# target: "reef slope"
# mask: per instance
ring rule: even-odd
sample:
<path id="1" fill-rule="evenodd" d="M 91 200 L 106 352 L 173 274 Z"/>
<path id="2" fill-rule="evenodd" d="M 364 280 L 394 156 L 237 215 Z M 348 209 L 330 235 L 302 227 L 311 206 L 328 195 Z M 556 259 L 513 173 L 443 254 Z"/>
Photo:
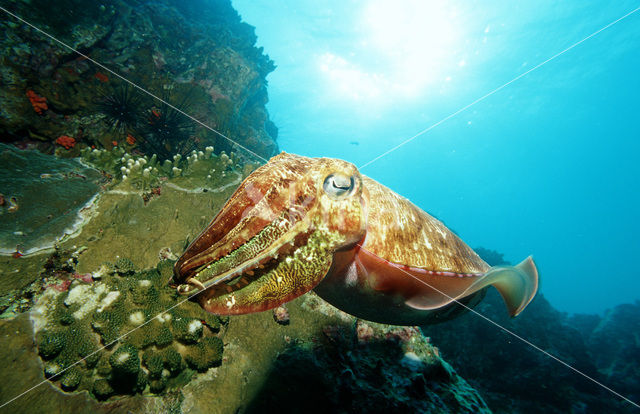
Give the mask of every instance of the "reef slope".
<path id="1" fill-rule="evenodd" d="M 184 318 L 185 324 L 170 325 L 171 341 L 157 339 L 158 329 L 145 329 L 109 343 L 139 322 L 151 320 L 165 308 L 183 299 L 166 286 L 171 274 L 171 260 L 201 230 L 239 183 L 256 165 L 246 164 L 232 154 L 213 155 L 209 150 L 163 166 L 147 157 L 132 157 L 115 150 L 83 152 L 87 160 L 112 177 L 96 200 L 91 217 L 74 237 L 64 238 L 52 252 L 3 260 L 0 269 L 4 275 L 18 268 L 20 274 L 6 279 L 3 299 L 10 304 L 4 307 L 0 324 L 0 373 L 7 385 L 0 388 L 0 404 L 37 385 L 39 386 L 5 407 L 13 412 L 96 411 L 243 413 L 271 411 L 280 407 L 289 411 L 376 412 L 399 409 L 411 412 L 489 412 L 481 396 L 441 358 L 438 350 L 416 329 L 365 323 L 335 309 L 311 293 L 276 311 L 219 320 L 189 301 L 168 312 L 169 322 Z M 73 376 L 54 376 L 76 358 L 107 344 L 97 361 L 83 360 Z M 214 359 L 196 356 L 204 341 L 222 341 L 222 354 Z M 168 362 L 154 357 L 170 348 L 178 351 L 182 362 L 174 372 L 169 372 Z M 192 329 L 195 337 L 180 333 L 183 328 Z M 62 339 L 69 349 L 56 347 Z M 86 338 L 71 337 L 75 330 Z M 133 365 L 120 366 L 121 360 Z"/>

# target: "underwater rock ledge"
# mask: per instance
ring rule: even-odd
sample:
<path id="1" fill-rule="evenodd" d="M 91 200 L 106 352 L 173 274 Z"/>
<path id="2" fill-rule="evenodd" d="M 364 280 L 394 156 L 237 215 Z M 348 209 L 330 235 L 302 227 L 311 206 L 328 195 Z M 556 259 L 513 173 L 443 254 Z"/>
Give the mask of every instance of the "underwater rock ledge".
<path id="1" fill-rule="evenodd" d="M 77 159 L 63 159 L 33 150 L 21 150 L 5 144 L 0 144 L 0 159 L 7 168 L 0 172 L 0 184 L 8 201 L 0 205 L 0 255 L 27 256 L 52 250 L 55 245 L 77 237 L 85 225 L 99 215 L 100 198 L 106 194 L 133 195 L 141 197 L 145 205 L 153 199 L 161 196 L 164 188 L 168 187 L 175 191 L 195 194 L 205 192 L 213 194 L 224 193 L 235 188 L 258 164 L 243 163 L 235 153 L 214 155 L 213 147 L 209 146 L 202 151 L 193 151 L 184 158 L 178 153 L 171 160 L 159 161 L 156 155 L 149 156 L 132 155 L 120 147 L 106 150 L 84 148 Z"/>

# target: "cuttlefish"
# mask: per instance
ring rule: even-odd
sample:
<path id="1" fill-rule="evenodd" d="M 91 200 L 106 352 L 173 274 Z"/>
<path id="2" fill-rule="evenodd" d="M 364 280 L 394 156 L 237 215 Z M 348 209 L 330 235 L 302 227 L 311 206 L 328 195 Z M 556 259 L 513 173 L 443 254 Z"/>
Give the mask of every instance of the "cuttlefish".
<path id="1" fill-rule="evenodd" d="M 313 289 L 322 298 L 336 307 L 356 317 L 377 322 L 401 325 L 417 325 L 445 320 L 478 303 L 488 286 L 494 286 L 502 296 L 510 315 L 518 315 L 537 293 L 538 271 L 531 257 L 516 265 L 491 267 L 444 224 L 383 185 L 361 174 L 353 164 L 339 159 L 305 157 L 282 152 L 249 175 L 202 233 L 193 241 L 175 264 L 173 282 L 180 294 L 193 296 L 206 311 L 220 315 L 241 314 L 263 311 L 277 307 Z"/>

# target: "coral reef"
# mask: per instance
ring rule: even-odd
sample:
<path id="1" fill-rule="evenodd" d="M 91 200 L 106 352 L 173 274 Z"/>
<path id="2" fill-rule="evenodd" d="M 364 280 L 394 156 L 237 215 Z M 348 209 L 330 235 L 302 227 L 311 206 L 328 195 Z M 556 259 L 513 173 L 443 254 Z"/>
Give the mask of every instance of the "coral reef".
<path id="1" fill-rule="evenodd" d="M 44 360 L 44 375 L 66 391 L 87 389 L 98 399 L 106 399 L 112 396 L 145 392 L 160 393 L 167 389 L 182 386 L 190 380 L 194 372 L 204 372 L 222 362 L 223 343 L 217 335 L 221 325 L 219 319 L 212 315 L 202 315 L 201 309 L 192 302 L 179 303 L 175 291 L 167 286 L 167 280 L 171 275 L 173 262 L 163 261 L 156 268 L 137 272 L 129 259 L 119 258 L 113 265 L 107 264 L 95 273 L 100 273 L 97 280 L 74 279 L 63 289 L 48 288 L 39 298 L 31 313 L 39 356 Z"/>
<path id="2" fill-rule="evenodd" d="M 640 302 L 636 300 L 635 304 L 623 304 L 609 310 L 601 317 L 594 315 L 574 315 L 569 320 L 569 324 L 580 330 L 588 346 L 596 366 L 603 377 L 605 383 L 628 398 L 636 402 L 640 401 Z"/>
<path id="3" fill-rule="evenodd" d="M 146 202 L 161 195 L 166 187 L 185 192 L 212 192 L 229 191 L 258 165 L 243 162 L 235 153 L 215 155 L 211 146 L 183 157 L 179 154 L 161 163 L 156 155 L 134 156 L 121 147 L 116 147 L 111 150 L 86 148 L 80 151 L 81 160 L 62 159 L 31 150 L 25 151 L 0 143 L 0 160 L 5 167 L 0 172 L 0 185 L 5 193 L 3 197 L 4 202 L 0 207 L 0 216 L 11 216 L 11 220 L 0 220 L 0 254 L 21 256 L 52 248 L 54 244 L 75 236 L 82 226 L 96 214 L 96 200 L 103 196 L 105 191 L 123 194 L 136 194 Z M 69 149 L 74 148 L 74 138 L 62 136 L 58 140 L 59 144 Z M 46 199 L 46 204 L 40 201 Z"/>
<path id="4" fill-rule="evenodd" d="M 185 157 L 180 154 L 175 154 L 170 159 L 160 160 L 156 154 L 140 156 L 132 155 L 119 146 L 111 150 L 85 148 L 81 153 L 82 159 L 116 180 L 111 183 L 112 191 L 139 191 L 142 196 L 161 195 L 158 189 L 162 185 L 169 185 L 179 188 L 187 187 L 192 191 L 215 191 L 214 185 L 220 178 L 224 179 L 230 177 L 242 178 L 258 166 L 255 164 L 245 163 L 234 153 L 227 155 L 224 151 L 219 155 L 215 155 L 213 147 L 209 146 L 202 151 L 193 151 Z"/>
<path id="5" fill-rule="evenodd" d="M 362 322 L 330 306 L 311 293 L 289 304 L 286 311 L 288 324 L 278 324 L 268 312 L 222 319 L 202 311 L 196 303 L 185 302 L 166 284 L 173 271 L 173 260 L 160 260 L 155 268 L 140 270 L 130 259 L 119 257 L 111 263 L 105 263 L 89 274 L 77 274 L 78 252 L 55 251 L 46 263 L 40 286 L 44 288 L 29 316 L 33 327 L 36 348 L 30 351 L 28 346 L 7 344 L 9 336 L 2 336 L 4 345 L 12 349 L 23 349 L 42 360 L 42 366 L 15 359 L 15 353 L 0 353 L 0 372 L 8 379 L 14 375 L 7 371 L 4 358 L 13 355 L 11 364 L 21 363 L 20 381 L 9 380 L 10 386 L 0 388 L 0 399 L 5 400 L 19 389 L 36 381 L 38 372 L 66 393 L 64 399 L 46 387 L 21 399 L 21 406 L 75 407 L 79 405 L 96 412 L 113 409 L 112 402 L 138 412 L 144 404 L 148 411 L 199 412 L 210 411 L 213 403 L 220 412 L 261 412 L 278 408 L 286 411 L 326 409 L 333 411 L 379 412 L 383 410 L 406 409 L 413 412 L 489 412 L 482 398 L 440 358 L 439 353 L 417 329 L 394 327 Z M 10 340 L 17 341 L 30 330 L 20 327 Z M 0 325 L 0 331 L 21 321 L 19 317 Z M 137 395 L 142 399 L 126 398 Z"/>
<path id="6" fill-rule="evenodd" d="M 79 0 L 64 0 L 54 4 L 34 0 L 29 2 L 8 2 L 5 7 L 90 57 L 176 106 L 185 108 L 192 115 L 264 157 L 268 157 L 277 151 L 275 140 L 278 131 L 269 120 L 265 105 L 267 101 L 266 77 L 275 67 L 263 50 L 255 47 L 256 38 L 252 27 L 243 22 L 228 0 L 210 2 L 194 1 L 188 6 L 172 0 L 162 0 L 149 4 L 132 0 L 113 0 L 89 5 Z M 51 151 L 56 139 L 63 135 L 72 136 L 80 146 L 111 148 L 114 142 L 121 146 L 128 132 L 138 140 L 137 144 L 126 144 L 148 154 L 155 153 L 161 158 L 179 152 L 184 156 L 192 150 L 212 145 L 219 151 L 234 151 L 232 143 L 145 94 L 32 28 L 8 17 L 0 23 L 4 35 L 0 41 L 0 47 L 7 52 L 0 55 L 1 76 L 6 87 L 0 90 L 0 132 L 6 140 L 22 141 L 27 137 L 41 149 Z M 188 108 L 180 105 L 186 90 L 192 90 Z M 212 18 L 202 19 L 203 9 L 210 13 Z M 148 116 L 155 110 L 159 119 Z"/>
<path id="7" fill-rule="evenodd" d="M 156 411 L 210 411 L 212 401 L 228 412 L 270 409 L 279 401 L 303 404 L 331 409 L 355 400 L 352 410 L 395 409 L 469 412 L 486 409 L 482 397 L 496 412 L 568 411 L 623 411 L 631 409 L 594 385 L 521 344 L 508 341 L 471 313 L 444 325 L 423 328 L 468 384 L 438 356 L 438 350 L 416 332 L 360 323 L 325 304 L 311 293 L 279 310 L 275 316 L 271 313 L 233 317 L 227 324 L 188 302 L 194 312 L 163 322 L 151 318 L 154 303 L 169 307 L 177 303 L 176 294 L 164 285 L 171 272 L 170 262 L 162 261 L 156 269 L 139 270 L 157 263 L 159 251 L 164 258 L 184 249 L 187 237 L 200 229 L 252 167 L 233 154 L 214 155 L 212 148 L 160 162 L 152 156 L 131 155 L 119 147 L 109 150 L 82 150 L 83 161 L 94 164 L 108 180 L 91 219 L 77 238 L 60 243 L 72 250 L 57 250 L 38 267 L 37 256 L 6 258 L 4 265 L 19 272 L 5 272 L 1 281 L 3 317 L 3 348 L 11 351 L 0 355 L 3 376 L 9 379 L 0 391 L 1 398 L 7 400 L 37 383 L 44 374 L 62 390 L 87 392 L 55 393 L 40 390 L 22 401 L 32 407 L 43 403 L 63 407 L 81 400 L 87 410 L 107 410 L 114 399 L 135 411 L 152 399 Z M 539 296 L 521 318 L 506 320 L 501 299 L 490 290 L 479 311 L 603 382 L 633 397 L 638 379 L 633 363 L 637 350 L 632 333 L 621 335 L 625 325 L 634 326 L 638 306 L 613 310 L 605 318 L 581 316 L 569 320 Z M 19 317 L 39 297 L 45 310 L 36 337 L 36 349 L 30 349 L 32 338 Z M 123 332 L 149 320 L 149 324 L 100 352 L 96 362 L 90 352 L 115 340 Z M 31 358 L 42 358 L 45 366 L 33 365 L 20 381 L 10 372 L 20 359 L 20 367 L 30 365 Z M 93 307 L 117 290 L 121 294 L 100 313 Z M 84 355 L 90 357 L 60 375 L 61 369 Z M 73 315 L 88 303 L 86 317 L 80 320 Z M 313 389 L 320 390 L 328 397 L 319 403 Z M 491 252 L 497 262 L 505 261 L 499 253 Z M 224 362 L 220 359 L 224 334 Z M 608 341 L 610 337 L 620 338 L 619 344 Z M 285 400 L 281 390 L 292 390 Z M 153 333 L 144 328 L 154 324 Z M 132 393 L 137 397 L 118 399 Z M 135 257 L 135 264 L 123 256 Z M 10 346 L 9 341 L 24 341 Z"/>
<path id="8" fill-rule="evenodd" d="M 66 392 L 60 392 L 46 385 L 24 395 L 6 407 L 28 410 L 45 406 L 51 411 L 106 413 L 116 411 L 139 412 L 191 412 L 248 413 L 266 409 L 287 412 L 318 412 L 322 409 L 337 407 L 337 411 L 379 412 L 407 408 L 421 410 L 427 406 L 428 412 L 488 412 L 482 398 L 438 356 L 438 351 L 416 329 L 391 327 L 359 322 L 324 303 L 312 293 L 290 303 L 291 324 L 278 325 L 269 313 L 238 316 L 223 321 L 209 315 L 200 326 L 204 333 L 197 344 L 183 343 L 173 336 L 169 345 L 157 350 L 159 333 L 155 336 L 156 344 L 136 353 L 138 345 L 128 338 L 104 351 L 97 362 L 86 360 L 62 374 L 48 379 Z M 1 343 L 13 352 L 0 353 L 0 371 L 6 383 L 0 389 L 0 401 L 6 401 L 40 381 L 44 371 L 37 354 L 42 353 L 53 362 L 64 353 L 55 336 L 46 340 L 38 335 L 40 349 L 34 348 L 29 326 L 23 315 L 0 324 Z M 198 367 L 215 358 L 222 345 L 219 336 L 224 338 L 224 354 L 221 365 L 196 374 Z M 60 294 L 57 300 L 77 305 L 68 291 Z M 102 277 L 129 280 L 133 277 L 109 274 Z M 159 265 L 157 269 L 144 271 L 165 273 L 170 268 Z M 70 325 L 55 325 L 59 330 L 80 322 L 70 319 Z M 97 284 L 77 283 L 70 290 Z M 85 366 L 87 362 L 94 366 L 91 377 Z M 96 336 L 91 327 L 80 331 Z M 113 381 L 114 376 L 124 380 L 123 386 Z M 220 333 L 213 335 L 217 324 L 222 324 Z M 143 394 L 127 395 L 143 388 Z M 164 322 L 173 335 L 171 322 Z"/>
<path id="9" fill-rule="evenodd" d="M 275 362 L 266 385 L 250 404 L 246 412 L 295 412 L 306 406 L 311 412 L 360 413 L 405 412 L 440 412 L 485 413 L 490 412 L 480 395 L 461 379 L 449 365 L 439 358 L 436 348 L 432 347 L 416 328 L 396 327 L 380 325 L 359 321 L 356 326 L 325 326 L 323 338 L 314 344 L 292 344 Z"/>

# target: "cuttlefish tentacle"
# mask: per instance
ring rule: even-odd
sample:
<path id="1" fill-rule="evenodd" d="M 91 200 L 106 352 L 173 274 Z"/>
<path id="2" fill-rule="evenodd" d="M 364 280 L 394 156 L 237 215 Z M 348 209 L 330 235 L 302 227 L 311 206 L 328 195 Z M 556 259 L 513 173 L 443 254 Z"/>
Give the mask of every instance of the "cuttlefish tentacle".
<path id="1" fill-rule="evenodd" d="M 537 290 L 539 276 L 531 257 L 516 266 L 489 267 L 476 253 L 439 221 L 387 188 L 358 172 L 355 166 L 342 160 L 322 158 L 316 159 L 282 153 L 254 172 L 247 178 L 199 237 L 195 239 L 175 265 L 174 279 L 180 294 L 195 295 L 205 310 L 219 314 L 239 314 L 261 311 L 276 307 L 313 289 L 323 298 L 337 307 L 358 317 L 384 323 L 413 324 L 436 322 L 452 316 L 458 304 L 476 304 L 487 286 L 494 286 L 500 292 L 512 317 L 519 314 L 533 298 Z"/>

